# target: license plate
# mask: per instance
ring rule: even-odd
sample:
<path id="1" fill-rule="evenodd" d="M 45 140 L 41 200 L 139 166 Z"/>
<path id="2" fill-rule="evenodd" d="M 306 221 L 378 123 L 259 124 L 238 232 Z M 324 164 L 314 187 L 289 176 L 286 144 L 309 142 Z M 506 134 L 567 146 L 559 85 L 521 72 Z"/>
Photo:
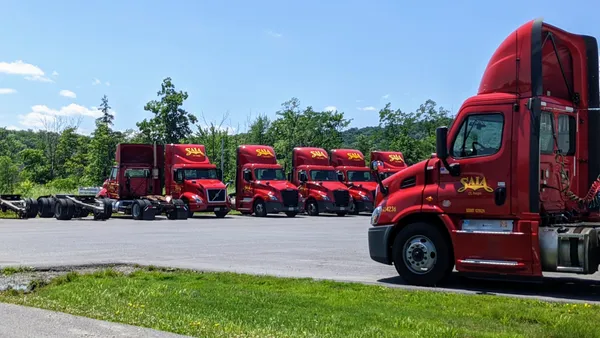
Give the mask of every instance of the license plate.
<path id="1" fill-rule="evenodd" d="M 219 207 L 215 207 L 214 209 L 215 211 L 219 211 L 222 209 Z"/>
<path id="2" fill-rule="evenodd" d="M 288 207 L 289 212 L 290 211 L 293 211 L 294 209 L 294 207 Z"/>
<path id="3" fill-rule="evenodd" d="M 341 211 L 345 210 L 345 207 L 340 207 L 340 210 L 343 210 Z"/>

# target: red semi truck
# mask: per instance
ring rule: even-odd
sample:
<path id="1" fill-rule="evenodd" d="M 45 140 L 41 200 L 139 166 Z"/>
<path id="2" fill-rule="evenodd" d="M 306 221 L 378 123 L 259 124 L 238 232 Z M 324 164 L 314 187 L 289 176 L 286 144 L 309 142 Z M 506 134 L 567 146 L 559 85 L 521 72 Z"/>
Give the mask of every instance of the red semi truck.
<path id="1" fill-rule="evenodd" d="M 232 202 L 232 207 L 244 214 L 253 214 L 262 218 L 270 213 L 278 213 L 283 212 L 289 217 L 295 217 L 301 210 L 299 193 L 297 187 L 289 182 L 281 165 L 277 164 L 277 155 L 272 147 L 263 145 L 241 145 L 237 147 L 236 184 L 236 192 L 230 195 Z"/>
<path id="2" fill-rule="evenodd" d="M 370 257 L 379 263 L 393 264 L 405 282 L 417 285 L 434 285 L 442 281 L 456 268 L 459 272 L 486 275 L 541 278 L 544 272 L 592 274 L 598 270 L 600 259 L 598 208 L 600 204 L 600 113 L 598 47 L 595 37 L 569 33 L 537 19 L 525 24 L 509 35 L 492 56 L 484 73 L 477 94 L 464 102 L 450 128 L 441 127 L 436 130 L 436 154 L 380 182 L 376 198 L 377 206 L 372 215 L 368 236 Z M 381 163 L 374 161 L 372 169 L 377 170 Z"/>
<path id="3" fill-rule="evenodd" d="M 155 216 L 164 212 L 169 219 L 188 219 L 188 210 L 183 200 L 163 195 L 165 159 L 164 146 L 155 144 L 118 144 L 116 152 L 116 166 L 112 168 L 110 176 L 104 183 L 102 189 L 96 196 L 112 203 L 112 210 L 132 215 L 135 220 L 153 220 Z"/>
<path id="4" fill-rule="evenodd" d="M 215 164 L 210 163 L 209 159 L 206 155 L 205 146 L 196 144 L 167 144 L 165 147 L 165 189 L 166 195 L 169 195 L 176 199 L 181 199 L 186 205 L 188 209 L 188 217 L 192 217 L 194 212 L 214 212 L 218 218 L 225 217 L 229 211 L 227 200 L 227 187 L 222 181 L 222 174 Z"/>
<path id="5" fill-rule="evenodd" d="M 370 156 L 370 161 L 382 161 L 382 166 L 379 170 L 379 178 L 384 179 L 408 167 L 404 160 L 403 154 L 401 152 L 391 151 L 371 151 Z"/>
<path id="6" fill-rule="evenodd" d="M 317 216 L 320 212 L 329 213 L 335 213 L 339 216 L 345 216 L 350 209 L 352 201 L 349 190 L 343 183 L 339 182 L 337 174 L 333 167 L 329 163 L 329 157 L 326 151 L 322 148 L 308 147 L 295 147 L 292 152 L 292 176 L 291 181 L 299 187 L 299 190 L 305 204 L 305 209 L 310 216 Z"/>
<path id="7" fill-rule="evenodd" d="M 350 207 L 349 213 L 356 215 L 362 212 L 371 212 L 374 207 L 375 190 L 377 183 L 371 172 L 370 168 L 366 165 L 364 156 L 361 151 L 353 149 L 332 149 L 330 157 L 330 163 L 335 169 L 338 175 L 339 180 L 348 187 L 353 202 Z"/>

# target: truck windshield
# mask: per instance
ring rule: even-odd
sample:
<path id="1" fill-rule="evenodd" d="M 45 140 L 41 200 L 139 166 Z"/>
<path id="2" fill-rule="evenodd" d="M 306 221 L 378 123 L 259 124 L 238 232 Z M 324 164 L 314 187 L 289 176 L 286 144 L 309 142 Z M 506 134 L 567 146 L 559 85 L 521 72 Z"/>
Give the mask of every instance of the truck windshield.
<path id="1" fill-rule="evenodd" d="M 286 180 L 285 175 L 282 169 L 273 169 L 268 168 L 264 169 L 255 169 L 255 176 L 257 180 Z"/>
<path id="2" fill-rule="evenodd" d="M 348 181 L 373 181 L 373 177 L 369 171 L 348 171 L 347 173 L 348 177 Z"/>
<path id="3" fill-rule="evenodd" d="M 184 169 L 183 172 L 184 172 L 184 176 L 186 180 L 201 179 L 217 179 L 217 174 L 216 169 Z"/>
<path id="4" fill-rule="evenodd" d="M 338 177 L 336 172 L 333 170 L 311 170 L 310 172 L 310 176 L 312 181 L 338 181 Z"/>
<path id="5" fill-rule="evenodd" d="M 125 177 L 134 178 L 143 178 L 150 177 L 150 171 L 147 169 L 127 169 L 125 172 Z"/>

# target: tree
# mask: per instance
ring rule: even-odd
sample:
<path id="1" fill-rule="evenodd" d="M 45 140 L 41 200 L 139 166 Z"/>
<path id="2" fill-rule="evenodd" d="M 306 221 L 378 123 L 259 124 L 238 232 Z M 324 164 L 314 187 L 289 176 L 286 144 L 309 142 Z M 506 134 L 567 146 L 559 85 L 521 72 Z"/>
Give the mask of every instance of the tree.
<path id="1" fill-rule="evenodd" d="M 114 116 L 115 115 L 111 113 L 111 108 L 108 103 L 108 99 L 106 95 L 104 95 L 101 100 L 103 100 L 102 101 L 99 108 L 97 109 L 101 111 L 103 115 L 96 120 L 99 121 L 107 125 L 112 126 L 113 124 Z"/>
<path id="2" fill-rule="evenodd" d="M 152 100 L 145 105 L 144 110 L 152 112 L 155 116 L 148 121 L 146 119 L 136 124 L 140 130 L 141 137 L 145 142 L 150 143 L 154 141 L 165 144 L 170 143 L 178 143 L 192 133 L 190 125 L 197 123 L 197 118 L 192 114 L 181 108 L 184 102 L 188 97 L 187 92 L 181 91 L 177 92 L 169 76 L 162 81 L 161 89 L 156 96 L 162 96 L 160 100 Z"/>

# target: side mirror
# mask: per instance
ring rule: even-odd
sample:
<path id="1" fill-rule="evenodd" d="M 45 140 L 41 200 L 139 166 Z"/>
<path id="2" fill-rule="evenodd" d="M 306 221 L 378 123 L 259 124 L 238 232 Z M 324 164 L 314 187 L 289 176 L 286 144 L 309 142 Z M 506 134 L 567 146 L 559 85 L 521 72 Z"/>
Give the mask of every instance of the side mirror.
<path id="1" fill-rule="evenodd" d="M 223 173 L 221 169 L 216 169 L 217 180 L 218 178 L 221 182 L 223 179 Z"/>
<path id="2" fill-rule="evenodd" d="M 447 169 L 451 176 L 460 176 L 460 167 L 458 163 L 451 165 L 447 162 L 448 154 L 447 140 L 448 128 L 444 126 L 445 127 L 438 127 L 436 130 L 436 155 L 442 162 L 445 168 Z"/>
<path id="3" fill-rule="evenodd" d="M 250 171 L 245 170 L 243 173 L 243 177 L 245 181 L 250 182 L 252 181 L 252 176 Z"/>
<path id="4" fill-rule="evenodd" d="M 438 158 L 442 160 L 446 160 L 448 156 L 447 139 L 448 128 L 446 127 L 438 127 L 436 130 L 436 154 Z"/>
<path id="5" fill-rule="evenodd" d="M 370 169 L 373 171 L 378 171 L 379 167 L 380 167 L 384 164 L 382 163 L 384 162 L 375 160 L 370 163 Z"/>
<path id="6" fill-rule="evenodd" d="M 299 175 L 299 180 L 303 183 L 308 181 L 307 176 L 305 172 L 301 172 Z"/>
<path id="7" fill-rule="evenodd" d="M 337 171 L 337 176 L 339 181 L 342 182 L 344 181 L 344 173 L 340 171 Z"/>

